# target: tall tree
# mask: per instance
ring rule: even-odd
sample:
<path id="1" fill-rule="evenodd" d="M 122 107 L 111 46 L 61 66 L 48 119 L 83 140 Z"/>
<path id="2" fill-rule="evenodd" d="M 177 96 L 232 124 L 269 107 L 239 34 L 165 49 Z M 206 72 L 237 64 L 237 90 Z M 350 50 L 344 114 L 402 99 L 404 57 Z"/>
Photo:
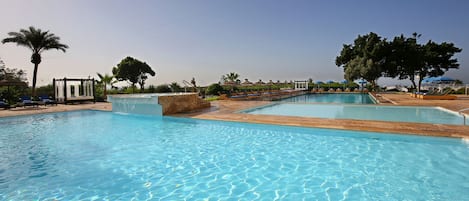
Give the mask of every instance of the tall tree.
<path id="1" fill-rule="evenodd" d="M 42 62 L 41 53 L 47 50 L 53 49 L 60 50 L 66 53 L 68 46 L 60 43 L 60 38 L 52 33 L 49 33 L 49 31 L 42 31 L 41 29 L 37 29 L 31 26 L 29 29 L 22 29 L 18 32 L 9 32 L 8 34 L 10 37 L 3 39 L 1 43 L 15 43 L 19 46 L 23 46 L 28 48 L 32 50 L 31 62 L 34 64 L 33 78 L 32 87 L 32 96 L 36 96 L 36 85 L 38 66 Z"/>
<path id="2" fill-rule="evenodd" d="M 398 77 L 398 79 L 409 79 L 416 90 L 420 90 L 422 80 L 426 77 L 429 76 L 433 77 L 442 75 L 450 69 L 457 69 L 459 66 L 457 59 L 453 58 L 454 54 L 462 51 L 462 49 L 455 47 L 453 43 L 448 43 L 444 42 L 440 44 L 430 41 L 425 44 L 418 44 L 417 40 L 422 35 L 415 33 L 410 37 L 408 38 L 403 35 L 394 38 L 390 45 L 391 52 L 387 62 L 388 66 L 387 68 L 389 77 Z"/>
<path id="3" fill-rule="evenodd" d="M 340 54 L 336 59 L 336 65 L 344 68 L 345 78 L 350 81 L 358 79 L 364 79 L 371 83 L 374 88 L 376 85 L 376 80 L 383 75 L 385 66 L 387 45 L 386 40 L 387 39 L 383 39 L 375 33 L 372 32 L 368 34 L 361 36 L 360 35 L 354 40 L 354 44 L 344 44 Z"/>
<path id="4" fill-rule="evenodd" d="M 149 65 L 136 59 L 129 56 L 129 57 L 124 58 L 117 66 L 112 69 L 112 71 L 116 79 L 120 81 L 127 81 L 131 83 L 133 89 L 134 87 L 135 89 L 135 85 L 137 82 L 140 86 L 141 93 L 142 92 L 144 91 L 144 86 L 145 82 L 148 77 L 148 75 L 155 76 L 156 73 L 153 71 Z"/>
<path id="5" fill-rule="evenodd" d="M 5 67 L 5 63 L 1 59 L 0 57 L 0 80 L 4 80 L 6 75 Z"/>
<path id="6" fill-rule="evenodd" d="M 104 75 L 97 73 L 98 76 L 100 80 L 99 79 L 98 83 L 103 84 L 103 90 L 105 99 L 107 96 L 107 87 L 108 85 L 112 87 L 117 81 L 118 80 L 115 80 L 113 75 L 104 74 Z"/>

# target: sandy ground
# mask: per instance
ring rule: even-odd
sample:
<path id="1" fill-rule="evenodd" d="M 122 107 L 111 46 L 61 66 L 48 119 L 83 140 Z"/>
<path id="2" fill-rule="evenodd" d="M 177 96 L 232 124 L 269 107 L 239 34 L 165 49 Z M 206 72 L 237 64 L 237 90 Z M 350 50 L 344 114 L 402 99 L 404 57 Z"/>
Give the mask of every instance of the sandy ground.
<path id="1" fill-rule="evenodd" d="M 269 115 L 257 115 L 238 113 L 236 112 L 241 110 L 264 105 L 272 103 L 267 101 L 213 101 L 211 108 L 193 112 L 173 115 L 174 116 L 204 119 L 232 121 L 284 125 L 326 128 L 352 130 L 392 133 L 410 134 L 436 136 L 469 138 L 469 126 L 457 125 L 429 124 L 413 123 L 374 121 L 335 119 L 328 119 L 300 117 L 292 117 Z M 458 96 L 458 100 L 424 100 L 413 98 L 406 94 L 379 94 L 378 99 L 385 105 L 431 106 L 439 106 L 450 110 L 457 111 L 465 108 L 469 108 L 469 96 Z M 0 117 L 24 115 L 89 109 L 109 111 L 113 109 L 111 103 L 86 103 L 81 104 L 50 106 L 28 107 L 15 108 L 7 110 L 0 110 Z M 469 114 L 468 110 L 465 114 Z"/>

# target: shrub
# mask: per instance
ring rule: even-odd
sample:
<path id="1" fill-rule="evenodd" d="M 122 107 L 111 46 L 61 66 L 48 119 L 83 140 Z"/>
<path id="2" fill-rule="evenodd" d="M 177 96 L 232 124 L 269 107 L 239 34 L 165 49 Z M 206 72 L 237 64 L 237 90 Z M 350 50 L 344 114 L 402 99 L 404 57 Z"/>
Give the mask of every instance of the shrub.
<path id="1" fill-rule="evenodd" d="M 212 96 L 211 97 L 207 97 L 203 100 L 209 101 L 212 101 L 219 100 L 219 96 Z"/>
<path id="2" fill-rule="evenodd" d="M 206 92 L 207 95 L 218 95 L 218 94 L 223 92 L 225 91 L 223 87 L 217 83 L 213 84 L 211 84 L 211 85 L 207 87 Z"/>
<path id="3" fill-rule="evenodd" d="M 172 92 L 171 88 L 166 84 L 161 84 L 163 85 L 159 85 L 155 88 L 155 92 L 158 93 L 165 93 Z"/>
<path id="4" fill-rule="evenodd" d="M 143 90 L 147 93 L 156 93 L 156 87 L 153 85 L 149 85 L 147 89 Z"/>
<path id="5" fill-rule="evenodd" d="M 36 94 L 38 95 L 42 95 L 53 96 L 54 94 L 54 92 L 53 85 L 51 84 L 48 85 L 39 87 L 36 88 Z"/>

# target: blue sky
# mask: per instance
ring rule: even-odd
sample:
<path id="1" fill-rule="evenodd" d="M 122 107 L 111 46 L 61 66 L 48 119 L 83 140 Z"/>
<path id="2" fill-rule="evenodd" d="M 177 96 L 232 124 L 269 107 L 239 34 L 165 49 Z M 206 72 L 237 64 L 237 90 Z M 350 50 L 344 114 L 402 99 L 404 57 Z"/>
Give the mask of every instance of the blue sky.
<path id="1" fill-rule="evenodd" d="M 317 80 L 343 80 L 343 71 L 333 63 L 344 43 L 351 43 L 358 35 L 373 32 L 390 39 L 402 33 L 409 36 L 414 32 L 422 33 L 421 42 L 424 43 L 428 40 L 452 42 L 464 50 L 455 56 L 461 65 L 459 70 L 452 70 L 446 74 L 469 83 L 469 11 L 469 1 L 460 0 L 436 1 L 371 1 L 257 0 L 212 0 L 122 1 L 102 0 L 98 1 L 22 0 L 8 1 L 0 0 L 1 5 L 8 5 L 8 9 L 2 9 L 1 14 L 0 38 L 7 38 L 7 33 L 31 26 L 50 31 L 61 37 L 62 42 L 69 45 L 70 49 L 65 53 L 52 50 L 43 54 L 43 62 L 39 65 L 38 85 L 50 84 L 52 78 L 69 77 L 96 77 L 96 73 L 110 73 L 113 66 L 126 56 L 132 56 L 149 64 L 158 75 L 147 80 L 149 84 L 159 84 L 189 80 L 193 77 L 202 85 L 218 82 L 221 76 L 230 72 L 236 72 L 241 75 L 241 79 L 258 80 L 304 80 L 310 78 Z M 9 44 L 0 45 L 0 57 L 8 67 L 25 69 L 31 81 L 33 65 L 29 62 L 30 52 L 25 48 Z M 380 84 L 389 84 L 397 82 L 387 79 L 381 79 Z M 410 84 L 409 80 L 402 84 Z"/>

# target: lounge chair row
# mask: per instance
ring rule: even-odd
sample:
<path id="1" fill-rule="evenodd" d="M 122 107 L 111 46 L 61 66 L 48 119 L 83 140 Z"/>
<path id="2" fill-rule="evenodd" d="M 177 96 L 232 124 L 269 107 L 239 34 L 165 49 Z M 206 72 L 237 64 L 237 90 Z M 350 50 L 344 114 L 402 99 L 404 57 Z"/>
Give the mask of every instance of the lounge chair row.
<path id="1" fill-rule="evenodd" d="M 330 93 L 343 92 L 360 92 L 360 89 L 356 88 L 352 90 L 349 88 L 345 88 L 347 89 L 343 90 L 340 88 L 335 89 L 331 88 L 328 90 L 327 91 L 323 88 L 315 88 L 311 90 L 311 92 L 316 93 L 326 92 Z M 364 92 L 368 92 L 368 89 L 365 88 L 363 91 Z"/>
<path id="2" fill-rule="evenodd" d="M 20 106 L 26 107 L 28 106 L 37 107 L 40 105 L 46 105 L 44 106 L 51 105 L 57 105 L 57 102 L 49 97 L 50 96 L 41 96 L 39 97 L 39 101 L 34 101 L 30 98 L 32 97 L 24 96 L 22 97 L 21 97 L 17 105 Z M 8 109 L 12 106 L 5 101 L 6 100 L 1 100 L 0 103 L 0 108 L 7 109 Z"/>

